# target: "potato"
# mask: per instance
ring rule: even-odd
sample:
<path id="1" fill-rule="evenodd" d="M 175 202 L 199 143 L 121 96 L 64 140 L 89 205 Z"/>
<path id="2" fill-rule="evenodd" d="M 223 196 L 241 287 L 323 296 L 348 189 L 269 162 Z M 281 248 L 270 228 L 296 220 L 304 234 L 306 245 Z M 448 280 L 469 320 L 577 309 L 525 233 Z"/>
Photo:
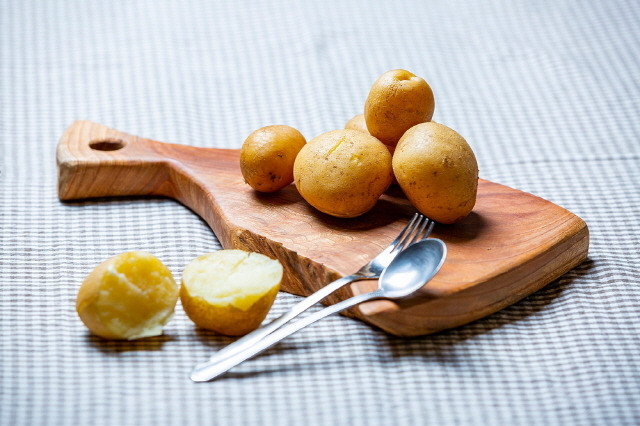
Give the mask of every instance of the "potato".
<path id="1" fill-rule="evenodd" d="M 78 292 L 76 303 L 76 310 L 84 324 L 96 335 L 110 339 L 135 339 L 160 335 L 164 326 L 172 317 L 178 297 L 178 287 L 168 268 L 152 254 L 140 251 L 134 251 L 117 255 L 101 263 L 86 277 Z"/>
<path id="2" fill-rule="evenodd" d="M 425 80 L 405 70 L 393 70 L 385 73 L 377 79 L 371 88 L 365 103 L 364 115 L 367 128 L 370 134 L 377 138 L 386 145 L 395 146 L 404 133 L 410 128 L 417 124 L 430 121 L 433 115 L 435 106 L 434 96 L 430 86 Z"/>
<path id="3" fill-rule="evenodd" d="M 392 181 L 391 155 L 386 147 L 375 138 L 360 131 L 348 129 L 339 129 L 322 134 L 311 140 L 299 153 L 294 164 L 294 181 L 299 192 L 306 201 L 320 211 L 333 216 L 349 218 L 359 216 L 370 210 Z"/>
<path id="4" fill-rule="evenodd" d="M 348 121 L 345 126 L 345 129 L 349 129 L 356 130 L 363 132 L 370 135 L 370 134 L 366 126 L 366 122 L 363 114 L 358 114 Z M 395 145 L 386 145 L 389 150 L 392 156 L 395 150 Z"/>
<path id="5" fill-rule="evenodd" d="M 229 249 L 206 254 L 195 259 L 186 266 L 183 272 L 180 296 L 183 307 L 189 318 L 198 326 L 224 335 L 233 336 L 243 335 L 259 327 L 269 311 L 279 290 L 283 275 L 283 267 L 279 262 L 261 254 Z"/>
<path id="6" fill-rule="evenodd" d="M 392 161 L 394 173 L 399 184 L 409 200 L 421 213 L 438 222 L 446 224 L 460 221 L 470 213 L 475 205 L 478 181 L 478 167 L 476 158 L 470 146 L 461 135 L 444 125 L 432 122 L 426 122 L 415 126 L 408 130 L 399 141 Z"/>
<path id="7" fill-rule="evenodd" d="M 293 182 L 293 165 L 295 158 L 300 150 L 306 143 L 304 136 L 297 130 L 285 125 L 274 125 L 261 128 L 251 133 L 242 146 L 240 154 L 240 169 L 245 180 L 254 190 L 267 193 L 277 191 Z"/>
<path id="8" fill-rule="evenodd" d="M 344 128 L 346 129 L 357 130 L 361 131 L 367 134 L 370 134 L 367 128 L 365 119 L 364 114 L 358 114 L 349 120 L 346 124 Z"/>

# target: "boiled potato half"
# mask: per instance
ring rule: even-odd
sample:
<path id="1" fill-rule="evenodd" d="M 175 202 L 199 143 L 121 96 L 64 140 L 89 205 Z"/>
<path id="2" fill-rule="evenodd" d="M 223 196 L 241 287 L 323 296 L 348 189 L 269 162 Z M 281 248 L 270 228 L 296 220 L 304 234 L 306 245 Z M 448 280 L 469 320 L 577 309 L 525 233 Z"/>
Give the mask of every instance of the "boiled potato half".
<path id="1" fill-rule="evenodd" d="M 164 326 L 172 317 L 178 297 L 179 289 L 169 269 L 158 259 L 150 253 L 138 251 L 119 254 L 101 263 L 85 279 L 78 292 L 76 304 L 77 313 L 90 331 L 99 336 L 110 339 L 133 339 L 161 335 Z"/>
<path id="2" fill-rule="evenodd" d="M 425 122 L 430 121 L 433 115 L 435 106 L 435 99 L 431 88 L 425 80 L 408 71 L 399 69 L 386 72 L 375 81 L 365 102 L 364 115 L 368 132 L 386 145 L 395 146 L 404 133 L 414 125 Z"/>
<path id="3" fill-rule="evenodd" d="M 391 155 L 386 147 L 375 138 L 360 131 L 348 129 L 339 129 L 322 134 L 311 140 L 299 153 L 294 164 L 294 174 L 295 184 L 300 194 L 307 202 L 320 211 L 333 216 L 349 218 L 359 216 L 370 210 L 392 181 Z"/>
<path id="4" fill-rule="evenodd" d="M 256 191 L 268 193 L 277 191 L 293 182 L 293 163 L 299 151 L 306 143 L 304 136 L 297 130 L 289 126 L 283 125 L 274 125 L 261 128 L 251 133 L 242 145 L 240 155 L 240 168 L 245 181 Z"/>
<path id="5" fill-rule="evenodd" d="M 206 254 L 195 259 L 186 266 L 183 272 L 180 298 L 184 309 L 188 316 L 196 325 L 223 335 L 234 336 L 244 335 L 259 327 L 269 311 L 278 293 L 283 276 L 283 268 L 280 262 L 258 253 L 248 252 L 240 250 L 228 249 Z"/>
<path id="6" fill-rule="evenodd" d="M 408 130 L 399 141 L 392 161 L 394 173 L 399 184 L 409 200 L 421 213 L 438 222 L 448 224 L 460 221 L 472 211 L 476 201 L 478 181 L 478 167 L 475 155 L 466 140 L 455 131 L 444 125 L 432 122 L 427 122 L 415 126 Z"/>

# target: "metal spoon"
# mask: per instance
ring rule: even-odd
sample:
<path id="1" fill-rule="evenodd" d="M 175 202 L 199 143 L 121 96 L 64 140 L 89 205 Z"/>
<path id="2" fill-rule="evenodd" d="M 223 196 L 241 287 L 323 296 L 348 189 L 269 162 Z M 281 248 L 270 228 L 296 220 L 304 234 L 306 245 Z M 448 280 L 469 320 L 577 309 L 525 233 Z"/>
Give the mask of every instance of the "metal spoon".
<path id="1" fill-rule="evenodd" d="M 196 366 L 189 377 L 194 381 L 199 382 L 211 380 L 225 373 L 242 362 L 258 354 L 299 330 L 331 314 L 336 313 L 360 303 L 375 299 L 393 299 L 407 296 L 424 286 L 437 272 L 444 262 L 446 255 L 446 246 L 442 240 L 431 238 L 413 244 L 400 253 L 396 257 L 383 272 L 379 280 L 379 287 L 374 291 L 354 296 L 287 325 L 275 331 L 241 352 L 229 356 L 216 363 L 209 362 Z"/>

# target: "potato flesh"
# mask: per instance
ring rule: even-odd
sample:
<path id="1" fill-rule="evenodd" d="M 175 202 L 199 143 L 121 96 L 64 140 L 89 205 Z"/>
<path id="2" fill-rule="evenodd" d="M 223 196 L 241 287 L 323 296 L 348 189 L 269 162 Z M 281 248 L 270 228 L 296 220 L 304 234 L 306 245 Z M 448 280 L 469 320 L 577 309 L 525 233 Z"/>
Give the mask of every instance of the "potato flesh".
<path id="1" fill-rule="evenodd" d="M 131 339 L 160 335 L 164 325 L 169 321 L 173 314 L 174 306 L 165 302 L 166 298 L 171 296 L 169 289 L 171 285 L 167 277 L 163 276 L 153 269 L 152 262 L 137 263 L 125 262 L 117 268 L 111 267 L 103 278 L 103 289 L 97 305 L 103 323 L 110 324 L 110 328 L 118 334 L 125 335 Z"/>
<path id="2" fill-rule="evenodd" d="M 186 286 L 191 297 L 198 297 L 215 306 L 231 305 L 243 311 L 249 310 L 253 304 L 280 283 L 283 273 L 283 269 L 280 263 L 257 253 L 251 253 L 238 250 L 223 250 L 209 255 L 201 256 L 188 265 L 183 274 L 183 282 Z"/>

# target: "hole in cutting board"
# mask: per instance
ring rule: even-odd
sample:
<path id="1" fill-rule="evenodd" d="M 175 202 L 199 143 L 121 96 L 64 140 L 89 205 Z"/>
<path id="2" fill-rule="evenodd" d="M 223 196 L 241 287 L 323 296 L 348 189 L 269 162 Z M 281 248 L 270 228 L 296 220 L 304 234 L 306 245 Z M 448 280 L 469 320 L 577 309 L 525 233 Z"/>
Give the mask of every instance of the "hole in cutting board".
<path id="1" fill-rule="evenodd" d="M 114 151 L 124 148 L 125 144 L 122 140 L 116 139 L 102 139 L 100 140 L 94 140 L 89 143 L 90 148 L 95 150 L 102 151 Z"/>

